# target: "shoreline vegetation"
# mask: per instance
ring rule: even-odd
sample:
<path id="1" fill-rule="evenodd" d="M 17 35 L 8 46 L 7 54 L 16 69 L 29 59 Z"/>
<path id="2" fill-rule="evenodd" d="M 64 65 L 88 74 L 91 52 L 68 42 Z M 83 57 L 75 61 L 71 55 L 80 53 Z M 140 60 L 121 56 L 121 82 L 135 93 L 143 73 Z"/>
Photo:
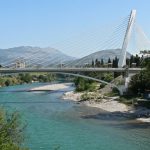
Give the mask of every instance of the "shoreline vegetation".
<path id="1" fill-rule="evenodd" d="M 49 82 L 54 81 L 56 77 L 55 76 L 55 75 L 47 73 L 27 73 L 23 74 L 13 75 L 8 75 L 0 77 L 0 87 L 11 86 L 16 85 L 20 85 L 25 83 L 29 84 L 27 83 L 40 82 Z"/>

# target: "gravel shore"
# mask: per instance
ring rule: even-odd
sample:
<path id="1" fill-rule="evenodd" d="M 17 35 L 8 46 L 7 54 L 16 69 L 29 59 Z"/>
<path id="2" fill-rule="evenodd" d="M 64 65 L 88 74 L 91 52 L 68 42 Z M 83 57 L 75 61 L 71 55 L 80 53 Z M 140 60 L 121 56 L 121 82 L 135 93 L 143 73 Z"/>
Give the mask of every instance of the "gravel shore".
<path id="1" fill-rule="evenodd" d="M 144 108 L 145 107 L 134 108 L 131 106 L 127 106 L 126 104 L 120 103 L 114 99 L 118 98 L 116 97 L 112 97 L 108 99 L 102 98 L 103 99 L 99 102 L 96 102 L 92 100 L 85 101 L 81 102 L 81 95 L 84 93 L 78 93 L 71 91 L 70 92 L 66 92 L 62 97 L 62 99 L 66 100 L 64 99 L 75 101 L 79 103 L 81 103 L 85 105 L 90 107 L 94 107 L 102 109 L 109 112 L 115 113 L 115 112 L 127 114 L 125 115 L 130 116 L 135 116 L 133 117 L 137 119 L 136 120 L 141 122 L 150 123 L 150 118 L 149 116 L 143 117 L 144 116 L 146 115 L 144 114 L 150 114 L 150 109 Z"/>
<path id="2" fill-rule="evenodd" d="M 110 112 L 125 112 L 130 110 L 130 108 L 126 105 L 118 102 L 114 100 L 114 97 L 110 98 L 112 99 L 107 100 L 103 98 L 100 102 L 90 101 L 84 101 L 83 103 L 88 106 L 92 107 L 96 107 Z M 81 95 L 84 93 L 76 93 L 72 91 L 64 93 L 64 96 L 63 94 L 62 99 L 66 99 L 71 100 L 78 102 L 80 102 L 81 98 Z"/>

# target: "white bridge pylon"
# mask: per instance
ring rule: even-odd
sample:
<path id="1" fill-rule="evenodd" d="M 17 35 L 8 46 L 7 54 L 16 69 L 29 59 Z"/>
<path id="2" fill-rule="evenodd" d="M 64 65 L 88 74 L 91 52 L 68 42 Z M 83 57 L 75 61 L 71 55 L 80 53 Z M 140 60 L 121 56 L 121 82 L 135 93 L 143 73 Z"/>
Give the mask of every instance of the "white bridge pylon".
<path id="1" fill-rule="evenodd" d="M 131 35 L 134 23 L 135 23 L 136 14 L 136 10 L 132 10 L 129 18 L 128 24 L 125 35 L 122 46 L 121 50 L 120 57 L 118 65 L 120 67 L 122 67 L 126 65 L 126 52 L 128 45 L 128 44 L 130 40 Z"/>

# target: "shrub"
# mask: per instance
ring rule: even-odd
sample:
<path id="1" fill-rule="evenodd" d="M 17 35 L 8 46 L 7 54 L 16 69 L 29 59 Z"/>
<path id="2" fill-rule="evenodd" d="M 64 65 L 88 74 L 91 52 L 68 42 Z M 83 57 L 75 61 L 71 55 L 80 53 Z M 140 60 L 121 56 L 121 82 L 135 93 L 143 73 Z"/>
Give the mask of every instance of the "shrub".
<path id="1" fill-rule="evenodd" d="M 96 88 L 96 83 L 93 81 L 86 79 L 84 79 L 79 77 L 75 79 L 74 82 L 76 87 L 76 91 L 80 92 L 83 91 L 94 91 Z"/>
<path id="2" fill-rule="evenodd" d="M 3 150 L 27 150 L 27 148 L 23 148 L 22 145 L 22 144 L 24 140 L 23 131 L 24 133 L 24 128 L 25 127 L 21 126 L 20 117 L 18 113 L 16 112 L 14 112 L 10 114 L 6 113 L 3 109 L 0 109 L 0 149 Z"/>

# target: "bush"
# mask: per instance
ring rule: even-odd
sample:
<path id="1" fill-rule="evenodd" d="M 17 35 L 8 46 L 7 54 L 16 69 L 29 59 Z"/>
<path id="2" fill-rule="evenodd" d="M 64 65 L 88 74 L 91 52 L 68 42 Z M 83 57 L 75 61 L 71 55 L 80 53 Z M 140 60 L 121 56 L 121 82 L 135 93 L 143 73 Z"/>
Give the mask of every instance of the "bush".
<path id="1" fill-rule="evenodd" d="M 48 75 L 39 75 L 38 80 L 40 82 L 50 82 L 55 78 L 50 74 L 46 74 Z"/>
<path id="2" fill-rule="evenodd" d="M 28 73 L 24 74 L 19 74 L 20 78 L 20 80 L 24 83 L 31 83 L 32 79 L 32 76 Z"/>
<path id="3" fill-rule="evenodd" d="M 100 100 L 104 97 L 98 93 L 92 92 L 87 93 L 87 92 L 83 94 L 82 93 L 81 100 L 82 101 L 90 101 L 91 100 L 97 102 L 102 101 Z"/>
<path id="4" fill-rule="evenodd" d="M 0 109 L 0 149 L 3 150 L 27 150 L 27 148 L 24 148 L 23 149 L 22 144 L 24 140 L 23 131 L 24 133 L 24 128 L 25 127 L 21 126 L 20 117 L 18 113 L 16 112 L 9 114 L 4 111 L 5 110 Z"/>
<path id="5" fill-rule="evenodd" d="M 83 91 L 94 91 L 96 88 L 96 83 L 93 81 L 86 79 L 84 79 L 79 77 L 75 79 L 74 82 L 76 87 L 76 91 L 80 92 Z"/>
<path id="6" fill-rule="evenodd" d="M 106 84 L 102 83 L 100 85 L 100 89 L 104 88 Z"/>
<path id="7" fill-rule="evenodd" d="M 103 78 L 101 79 L 107 82 L 111 82 L 113 79 L 113 74 L 111 73 L 105 73 Z"/>
<path id="8" fill-rule="evenodd" d="M 118 96 L 120 92 L 119 91 L 116 87 L 113 87 L 112 90 L 112 92 L 117 94 Z"/>
<path id="9" fill-rule="evenodd" d="M 21 74 L 13 76 L 9 75 L 10 76 L 4 76 L 0 77 L 0 86 L 7 86 L 20 84 L 27 83 L 31 83 L 33 81 L 46 82 L 50 82 L 55 79 L 54 75 L 48 74 L 42 75 L 44 74 L 40 75 L 38 73 L 36 74 L 31 74 L 27 73 L 25 74 Z"/>
<path id="10" fill-rule="evenodd" d="M 5 85 L 8 86 L 12 85 L 12 84 L 11 80 L 8 79 L 5 81 Z"/>

